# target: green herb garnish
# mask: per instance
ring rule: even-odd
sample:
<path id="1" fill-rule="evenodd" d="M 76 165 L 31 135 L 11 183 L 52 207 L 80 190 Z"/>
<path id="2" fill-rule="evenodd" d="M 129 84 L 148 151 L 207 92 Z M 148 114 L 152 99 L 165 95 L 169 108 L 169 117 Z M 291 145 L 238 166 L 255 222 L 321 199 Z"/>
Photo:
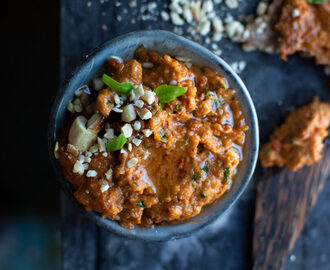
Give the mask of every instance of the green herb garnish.
<path id="1" fill-rule="evenodd" d="M 214 101 L 214 105 L 217 106 L 217 107 L 222 105 L 223 103 L 224 105 L 224 100 L 221 98 L 218 99 Z"/>
<path id="2" fill-rule="evenodd" d="M 137 187 L 139 186 L 139 184 L 135 182 L 133 182 L 133 185 Z"/>
<path id="3" fill-rule="evenodd" d="M 175 108 L 178 112 L 181 112 L 183 110 L 178 106 L 180 105 L 176 105 Z"/>
<path id="4" fill-rule="evenodd" d="M 122 134 L 121 133 L 118 137 L 111 141 L 106 144 L 106 148 L 110 151 L 115 151 L 119 150 L 123 147 L 127 140 L 126 137 Z"/>
<path id="5" fill-rule="evenodd" d="M 227 182 L 230 178 L 230 167 L 226 167 L 224 172 L 224 176 Z"/>
<path id="6" fill-rule="evenodd" d="M 200 194 L 202 198 L 206 198 L 206 195 L 204 193 L 200 193 Z"/>
<path id="7" fill-rule="evenodd" d="M 166 133 L 163 127 L 160 131 L 160 137 L 162 141 L 167 141 L 168 139 L 166 135 Z"/>
<path id="8" fill-rule="evenodd" d="M 139 207 L 144 208 L 145 206 L 143 202 L 141 201 L 137 201 L 136 203 Z"/>
<path id="9" fill-rule="evenodd" d="M 164 84 L 157 87 L 154 91 L 156 94 L 158 98 L 160 103 L 166 103 L 170 102 L 176 98 L 186 93 L 187 89 L 187 87 L 183 87 L 168 85 Z"/>
<path id="10" fill-rule="evenodd" d="M 113 90 L 118 93 L 123 94 L 129 93 L 130 91 L 134 89 L 134 87 L 130 82 L 126 82 L 120 83 L 113 79 L 109 76 L 105 74 L 103 74 L 102 78 L 104 83 L 108 86 Z"/>
<path id="11" fill-rule="evenodd" d="M 268 146 L 267 145 L 264 149 L 265 152 L 268 153 L 271 151 L 270 147 Z"/>
<path id="12" fill-rule="evenodd" d="M 190 142 L 186 141 L 185 140 L 184 145 L 188 145 L 189 143 Z"/>
<path id="13" fill-rule="evenodd" d="M 201 177 L 201 175 L 200 174 L 194 174 L 192 178 L 192 181 L 197 182 L 197 179 L 198 181 Z"/>
<path id="14" fill-rule="evenodd" d="M 113 103 L 111 102 L 113 101 L 109 100 L 107 101 L 107 105 L 109 105 Z"/>
<path id="15" fill-rule="evenodd" d="M 307 0 L 308 3 L 315 4 L 323 4 L 324 2 L 324 0 Z"/>
<path id="16" fill-rule="evenodd" d="M 201 169 L 207 174 L 209 170 L 209 166 L 207 164 Z"/>

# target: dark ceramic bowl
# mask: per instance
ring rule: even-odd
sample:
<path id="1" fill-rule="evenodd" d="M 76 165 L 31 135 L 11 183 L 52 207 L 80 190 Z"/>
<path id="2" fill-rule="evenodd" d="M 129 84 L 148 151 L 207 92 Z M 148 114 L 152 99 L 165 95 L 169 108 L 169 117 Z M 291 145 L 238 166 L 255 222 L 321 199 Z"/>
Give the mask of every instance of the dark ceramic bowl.
<path id="1" fill-rule="evenodd" d="M 76 206 L 89 218 L 96 224 L 109 231 L 128 238 L 141 239 L 149 241 L 157 241 L 175 239 L 185 237 L 213 222 L 228 210 L 240 196 L 248 184 L 255 167 L 258 153 L 258 122 L 254 106 L 248 91 L 242 81 L 226 62 L 198 44 L 167 31 L 154 30 L 152 31 L 139 31 L 126 34 L 107 42 L 92 52 L 70 75 L 61 89 L 58 93 L 53 106 L 50 118 L 49 131 L 49 149 L 51 158 L 57 178 L 66 195 L 70 197 Z M 231 87 L 236 90 L 238 99 L 246 118 L 249 129 L 246 135 L 246 141 L 244 153 L 244 158 L 239 168 L 232 185 L 231 190 L 220 199 L 211 205 L 204 207 L 200 214 L 179 224 L 169 225 L 160 225 L 150 229 L 135 228 L 131 230 L 121 227 L 117 222 L 102 218 L 98 213 L 92 211 L 88 212 L 74 199 L 72 186 L 64 178 L 59 164 L 54 157 L 53 152 L 54 144 L 58 140 L 61 128 L 67 116 L 66 105 L 72 98 L 76 89 L 98 75 L 107 58 L 112 55 L 116 55 L 126 59 L 132 59 L 134 50 L 141 44 L 145 45 L 149 49 L 161 53 L 166 53 L 175 56 L 183 56 L 191 58 L 196 65 L 212 67 L 225 77 L 228 81 Z"/>

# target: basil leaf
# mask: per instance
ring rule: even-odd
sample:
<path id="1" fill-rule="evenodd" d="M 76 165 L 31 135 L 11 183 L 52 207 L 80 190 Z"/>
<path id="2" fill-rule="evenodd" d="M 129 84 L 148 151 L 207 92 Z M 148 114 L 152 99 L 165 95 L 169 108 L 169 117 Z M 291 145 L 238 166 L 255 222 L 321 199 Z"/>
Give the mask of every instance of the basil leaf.
<path id="1" fill-rule="evenodd" d="M 128 82 L 120 83 L 113 79 L 109 76 L 105 74 L 103 74 L 102 78 L 103 82 L 113 90 L 118 93 L 124 94 L 128 93 L 135 88 L 134 87 L 130 82 Z"/>
<path id="2" fill-rule="evenodd" d="M 324 2 L 324 0 L 307 0 L 308 3 L 315 4 L 323 4 Z"/>
<path id="3" fill-rule="evenodd" d="M 158 98 L 160 103 L 166 103 L 170 102 L 176 98 L 186 93 L 187 89 L 187 87 L 183 87 L 168 85 L 159 85 L 154 91 L 156 94 Z"/>
<path id="4" fill-rule="evenodd" d="M 123 147 L 127 140 L 126 137 L 122 134 L 121 133 L 118 137 L 111 141 L 106 144 L 106 148 L 110 151 L 115 151 L 119 150 Z"/>

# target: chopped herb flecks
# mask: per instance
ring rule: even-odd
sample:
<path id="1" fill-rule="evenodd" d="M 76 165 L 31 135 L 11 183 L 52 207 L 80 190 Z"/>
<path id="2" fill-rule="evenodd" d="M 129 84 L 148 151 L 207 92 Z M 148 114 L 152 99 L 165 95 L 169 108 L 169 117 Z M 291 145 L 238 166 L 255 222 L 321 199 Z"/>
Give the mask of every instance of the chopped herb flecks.
<path id="1" fill-rule="evenodd" d="M 137 187 L 139 186 L 138 183 L 134 182 L 133 181 L 133 185 Z"/>
<path id="2" fill-rule="evenodd" d="M 206 195 L 204 193 L 200 193 L 200 194 L 202 198 L 206 198 Z"/>
<path id="3" fill-rule="evenodd" d="M 201 177 L 201 175 L 200 174 L 194 174 L 192 178 L 192 181 L 197 182 L 197 179 L 198 181 Z"/>
<path id="4" fill-rule="evenodd" d="M 113 101 L 109 100 L 107 101 L 107 105 L 109 105 L 113 103 L 111 102 Z"/>
<path id="5" fill-rule="evenodd" d="M 144 208 L 145 206 L 143 202 L 141 201 L 137 201 L 136 203 L 139 207 Z"/>
<path id="6" fill-rule="evenodd" d="M 181 112 L 181 107 L 180 109 L 179 105 L 176 105 L 175 108 L 178 112 Z"/>
<path id="7" fill-rule="evenodd" d="M 209 170 L 209 166 L 207 164 L 201 169 L 207 174 Z"/>
<path id="8" fill-rule="evenodd" d="M 224 176 L 227 182 L 230 178 L 230 167 L 226 167 L 224 172 Z"/>
<path id="9" fill-rule="evenodd" d="M 217 108 L 224 104 L 224 100 L 222 98 L 218 98 L 220 99 L 217 99 L 213 101 L 213 105 L 212 108 L 213 106 L 213 111 L 216 111 Z"/>
<path id="10" fill-rule="evenodd" d="M 265 152 L 268 153 L 271 151 L 270 147 L 268 146 L 267 145 L 264 149 Z"/>
<path id="11" fill-rule="evenodd" d="M 166 142 L 168 139 L 166 135 L 166 133 L 163 127 L 160 131 L 160 136 L 161 140 Z"/>

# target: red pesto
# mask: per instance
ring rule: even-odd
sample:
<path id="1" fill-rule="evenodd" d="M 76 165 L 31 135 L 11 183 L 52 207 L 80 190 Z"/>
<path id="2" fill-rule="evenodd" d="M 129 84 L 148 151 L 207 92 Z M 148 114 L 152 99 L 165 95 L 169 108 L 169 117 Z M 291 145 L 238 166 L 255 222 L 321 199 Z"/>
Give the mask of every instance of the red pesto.
<path id="1" fill-rule="evenodd" d="M 185 94 L 166 104 L 159 105 L 157 98 L 152 105 L 144 103 L 144 107 L 152 112 L 152 119 L 140 120 L 141 128 L 153 131 L 150 137 L 142 136 L 140 131 L 133 130 L 133 136 L 142 140 L 140 146 L 133 145 L 132 150 L 128 151 L 128 143 L 122 148 L 126 151 L 111 152 L 107 150 L 105 155 L 99 151 L 92 155 L 88 170 L 97 171 L 97 176 L 87 178 L 87 170 L 81 175 L 72 171 L 78 157 L 77 153 L 71 154 L 67 149 L 68 140 L 67 136 L 69 127 L 64 129 L 58 152 L 59 157 L 66 179 L 72 183 L 75 189 L 74 197 L 89 210 L 94 210 L 101 213 L 103 217 L 117 221 L 123 226 L 129 228 L 136 226 L 152 226 L 156 224 L 183 221 L 200 213 L 202 207 L 220 198 L 230 187 L 232 178 L 242 158 L 245 133 L 248 128 L 242 111 L 233 91 L 224 78 L 211 68 L 187 65 L 168 55 L 160 56 L 154 52 L 150 52 L 140 46 L 135 53 L 135 59 L 123 62 L 115 58 L 108 59 L 106 65 L 108 75 L 120 82 L 128 81 L 135 85 L 142 84 L 145 91 L 154 89 L 161 84 L 171 84 L 175 83 L 179 86 L 189 88 Z M 113 92 L 110 88 L 97 92 L 90 86 L 96 97 L 92 98 L 80 114 L 88 117 L 99 111 L 114 130 L 115 135 L 119 135 L 124 124 L 118 114 L 113 111 Z M 111 168 L 113 173 L 109 180 L 105 174 Z M 132 166 L 128 166 L 130 160 L 136 161 Z M 107 104 L 105 96 L 109 97 L 111 103 Z M 99 138 L 105 132 L 101 130 L 98 134 Z M 146 62 L 151 64 L 143 66 Z"/>

